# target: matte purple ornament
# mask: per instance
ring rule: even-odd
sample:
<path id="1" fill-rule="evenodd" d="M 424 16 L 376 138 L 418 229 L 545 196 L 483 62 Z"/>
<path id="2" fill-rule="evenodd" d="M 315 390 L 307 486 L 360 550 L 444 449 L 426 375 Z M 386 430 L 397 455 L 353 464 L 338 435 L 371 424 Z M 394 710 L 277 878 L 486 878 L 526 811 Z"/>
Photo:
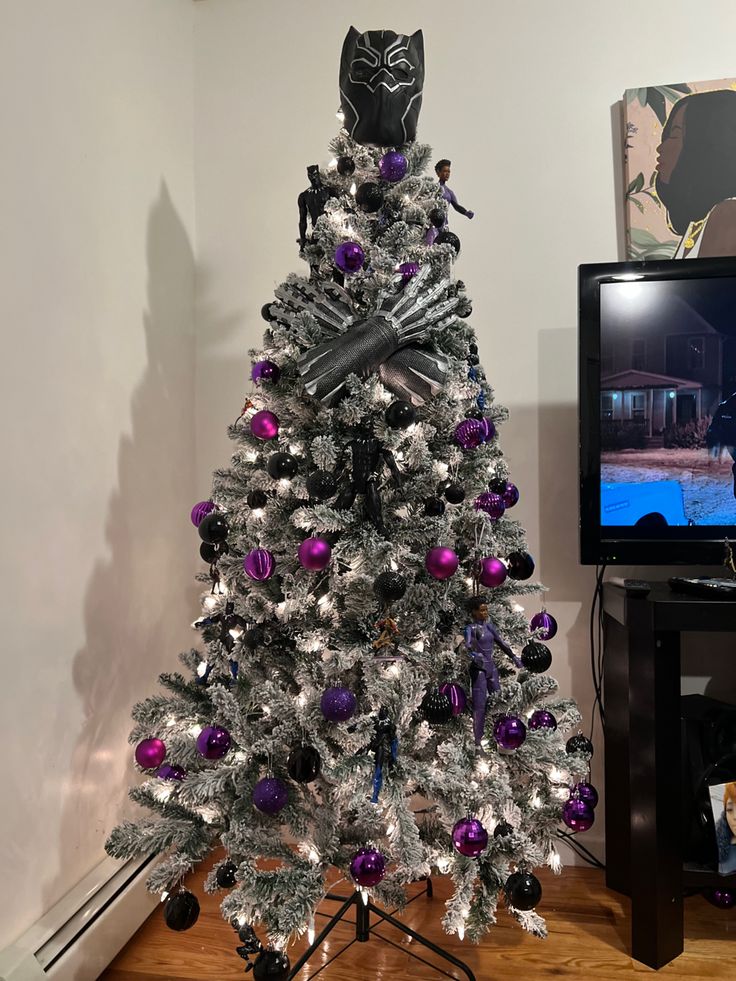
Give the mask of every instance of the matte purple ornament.
<path id="1" fill-rule="evenodd" d="M 212 512 L 215 508 L 215 504 L 211 501 L 201 501 L 192 508 L 191 515 L 191 520 L 194 526 L 198 527 L 205 516 Z"/>
<path id="2" fill-rule="evenodd" d="M 264 440 L 270 440 L 277 437 L 279 430 L 279 421 L 277 416 L 273 413 L 267 410 L 262 410 L 257 412 L 251 417 L 250 424 L 251 433 L 258 438 Z"/>
<path id="3" fill-rule="evenodd" d="M 425 565 L 427 570 L 432 577 L 441 581 L 448 579 L 456 572 L 459 564 L 459 559 L 456 553 L 448 547 L 441 546 L 437 546 L 429 550 L 425 558 Z"/>
<path id="4" fill-rule="evenodd" d="M 410 281 L 414 277 L 418 274 L 420 267 L 418 263 L 409 261 L 400 264 L 398 270 L 402 277 L 402 280 L 404 285 Z"/>
<path id="5" fill-rule="evenodd" d="M 499 586 L 503 584 L 507 577 L 507 568 L 503 561 L 495 557 L 486 557 L 480 562 L 479 580 L 482 585 L 489 588 Z"/>
<path id="6" fill-rule="evenodd" d="M 150 738 L 141 741 L 136 747 L 135 752 L 135 758 L 137 763 L 142 767 L 146 769 L 154 769 L 160 766 L 164 761 L 166 754 L 166 747 L 163 741 L 157 738 Z"/>
<path id="7" fill-rule="evenodd" d="M 393 150 L 386 153 L 382 156 L 379 162 L 379 171 L 383 180 L 393 183 L 400 181 L 406 174 L 408 165 L 406 157 L 398 151 Z"/>
<path id="8" fill-rule="evenodd" d="M 547 710 L 543 709 L 535 710 L 529 720 L 528 727 L 532 730 L 547 729 L 555 731 L 557 727 L 557 721 L 553 714 Z"/>
<path id="9" fill-rule="evenodd" d="M 563 807 L 562 814 L 562 821 L 572 830 L 578 832 L 583 832 L 588 830 L 593 825 L 595 818 L 594 811 L 591 805 L 585 801 L 578 798 L 570 798 Z"/>
<path id="10" fill-rule="evenodd" d="M 255 807 L 264 814 L 273 815 L 282 810 L 288 802 L 289 794 L 287 785 L 281 779 L 273 777 L 264 777 L 255 784 L 252 793 L 252 801 Z"/>
<path id="11" fill-rule="evenodd" d="M 454 825 L 452 833 L 453 846 L 461 854 L 467 857 L 478 857 L 488 845 L 488 833 L 479 820 L 474 818 L 463 818 Z"/>
<path id="12" fill-rule="evenodd" d="M 252 549 L 245 557 L 243 561 L 243 566 L 248 577 L 255 581 L 260 582 L 264 581 L 270 578 L 273 574 L 275 566 L 275 560 L 273 555 L 270 551 L 263 549 Z"/>
<path id="13" fill-rule="evenodd" d="M 707 889 L 703 891 L 704 898 L 712 905 L 717 908 L 725 910 L 732 909 L 736 903 L 736 892 L 727 889 L 715 888 L 713 889 Z"/>
<path id="14" fill-rule="evenodd" d="M 331 722 L 339 722 L 346 721 L 354 715 L 357 705 L 357 700 L 355 696 L 347 687 L 332 687 L 325 690 L 322 695 L 320 705 L 324 718 Z"/>
<path id="15" fill-rule="evenodd" d="M 350 873 L 354 881 L 362 887 L 367 888 L 377 885 L 384 877 L 386 873 L 386 857 L 376 849 L 366 848 L 361 848 L 353 857 L 350 864 Z"/>
<path id="16" fill-rule="evenodd" d="M 298 557 L 299 561 L 304 568 L 310 571 L 321 571 L 326 568 L 330 561 L 331 557 L 331 546 L 324 538 L 318 537 L 305 539 L 300 545 L 298 551 Z"/>
<path id="17" fill-rule="evenodd" d="M 481 419 L 467 418 L 460 422 L 456 427 L 454 433 L 454 440 L 465 450 L 472 450 L 495 437 L 495 427 L 489 419 L 485 418 Z"/>
<path id="18" fill-rule="evenodd" d="M 526 738 L 526 727 L 520 718 L 513 716 L 504 716 L 496 722 L 493 732 L 495 740 L 502 749 L 511 751 L 519 748 L 524 742 Z"/>
<path id="19" fill-rule="evenodd" d="M 340 244 L 335 251 L 335 264 L 344 272 L 350 274 L 359 271 L 362 267 L 365 259 L 365 255 L 361 246 L 357 242 L 348 241 Z"/>
<path id="20" fill-rule="evenodd" d="M 506 509 L 515 506 L 518 502 L 520 497 L 520 493 L 516 485 L 510 482 L 507 482 L 506 488 L 503 493 L 503 498 Z"/>
<path id="21" fill-rule="evenodd" d="M 168 780 L 183 781 L 187 775 L 186 770 L 180 766 L 164 764 L 157 771 L 156 776 L 161 779 Z"/>
<path id="22" fill-rule="evenodd" d="M 231 737 L 228 731 L 222 727 L 218 726 L 208 726 L 203 728 L 196 741 L 196 747 L 198 752 L 207 759 L 213 760 L 220 759 L 225 756 L 229 749 L 231 744 Z"/>
<path id="23" fill-rule="evenodd" d="M 278 382 L 281 374 L 281 370 L 279 366 L 270 360 L 262 360 L 254 363 L 251 370 L 251 379 L 257 384 L 261 382 L 269 381 L 274 383 Z"/>
<path id="24" fill-rule="evenodd" d="M 586 782 L 582 782 L 575 785 L 572 790 L 571 796 L 576 797 L 586 802 L 594 809 L 598 805 L 599 797 L 597 790 L 592 784 Z"/>
<path id="25" fill-rule="evenodd" d="M 439 686 L 439 692 L 449 698 L 452 709 L 452 715 L 456 717 L 460 715 L 466 710 L 467 704 L 467 694 L 462 686 L 456 682 L 445 682 Z"/>
<path id="26" fill-rule="evenodd" d="M 546 612 L 546 610 L 542 610 L 540 613 L 536 614 L 531 618 L 530 627 L 532 631 L 540 630 L 539 639 L 545 641 L 551 639 L 556 635 L 558 628 L 555 618 Z"/>
<path id="27" fill-rule="evenodd" d="M 474 506 L 476 510 L 485 512 L 493 520 L 497 520 L 502 517 L 505 511 L 506 507 L 502 496 L 493 492 L 483 492 L 475 499 Z"/>

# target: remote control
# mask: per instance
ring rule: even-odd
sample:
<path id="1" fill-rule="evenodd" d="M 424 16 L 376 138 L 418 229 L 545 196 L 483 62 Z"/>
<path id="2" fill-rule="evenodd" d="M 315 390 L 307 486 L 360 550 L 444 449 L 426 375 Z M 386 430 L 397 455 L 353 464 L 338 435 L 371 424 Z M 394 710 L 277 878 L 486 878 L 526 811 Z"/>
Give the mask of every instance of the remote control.
<path id="1" fill-rule="evenodd" d="M 613 577 L 607 581 L 625 590 L 628 596 L 637 597 L 645 597 L 651 590 L 651 584 L 647 581 L 628 578 L 616 577 Z"/>

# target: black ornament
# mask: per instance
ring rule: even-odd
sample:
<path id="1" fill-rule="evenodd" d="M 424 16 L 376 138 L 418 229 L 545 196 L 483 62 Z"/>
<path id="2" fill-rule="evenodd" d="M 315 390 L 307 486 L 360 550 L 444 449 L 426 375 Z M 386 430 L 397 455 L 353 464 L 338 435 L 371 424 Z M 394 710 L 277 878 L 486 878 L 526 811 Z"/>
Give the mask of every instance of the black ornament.
<path id="1" fill-rule="evenodd" d="M 291 778 L 298 783 L 309 783 L 317 777 L 321 770 L 321 760 L 320 755 L 316 748 L 308 745 L 301 745 L 294 748 L 287 759 L 287 770 Z"/>
<path id="2" fill-rule="evenodd" d="M 531 641 L 524 646 L 521 656 L 522 665 L 529 671 L 533 673 L 542 673 L 548 670 L 552 662 L 552 655 L 550 649 L 545 645 L 537 641 Z"/>
<path id="3" fill-rule="evenodd" d="M 399 601 L 404 595 L 407 587 L 406 580 L 399 572 L 387 571 L 379 574 L 374 581 L 373 588 L 376 595 L 385 602 Z"/>
<path id="4" fill-rule="evenodd" d="M 470 353 L 478 354 L 478 347 L 476 343 L 475 342 L 471 342 L 470 344 L 469 342 L 469 349 Z"/>
<path id="5" fill-rule="evenodd" d="M 229 528 L 225 516 L 217 512 L 212 512 L 203 518 L 198 527 L 198 531 L 201 538 L 204 542 L 211 544 L 219 544 L 225 541 L 229 532 Z"/>
<path id="6" fill-rule="evenodd" d="M 497 839 L 499 838 L 506 837 L 513 832 L 513 828 L 507 821 L 502 821 L 494 828 L 493 837 Z"/>
<path id="7" fill-rule="evenodd" d="M 439 245 L 447 244 L 451 245 L 455 252 L 456 256 L 459 255 L 461 248 L 460 238 L 454 233 L 444 229 L 437 237 L 434 244 Z"/>
<path id="8" fill-rule="evenodd" d="M 270 309 L 273 301 L 269 301 L 269 302 L 263 305 L 261 309 L 261 315 L 264 320 L 270 323 L 275 321 L 276 317 L 272 313 Z"/>
<path id="9" fill-rule="evenodd" d="M 355 198 L 356 203 L 361 210 L 367 213 L 375 213 L 380 209 L 383 202 L 383 195 L 380 186 L 373 182 L 368 181 L 363 183 L 357 188 Z"/>
<path id="10" fill-rule="evenodd" d="M 257 489 L 249 492 L 246 499 L 247 506 L 251 509 L 262 509 L 268 504 L 268 496 L 264 490 Z"/>
<path id="11" fill-rule="evenodd" d="M 264 949 L 258 955 L 254 963 L 253 975 L 254 981 L 286 981 L 290 970 L 290 962 L 288 956 L 281 951 Z"/>
<path id="12" fill-rule="evenodd" d="M 183 931 L 192 927 L 199 917 L 200 905 L 195 895 L 187 890 L 181 890 L 167 900 L 164 911 L 165 924 L 171 929 L 177 931 Z"/>
<path id="13" fill-rule="evenodd" d="M 467 357 L 467 363 L 471 366 L 476 366 L 480 363 L 480 359 L 478 355 L 470 353 Z"/>
<path id="14" fill-rule="evenodd" d="M 291 478 L 296 475 L 298 468 L 298 464 L 296 458 L 288 452 L 276 452 L 269 456 L 267 462 L 267 471 L 272 478 L 276 479 Z"/>
<path id="15" fill-rule="evenodd" d="M 216 881 L 219 887 L 224 888 L 230 888 L 235 884 L 236 878 L 237 866 L 232 862 L 228 861 L 218 867 L 216 874 Z"/>
<path id="16" fill-rule="evenodd" d="M 426 720 L 433 724 L 439 725 L 448 723 L 453 717 L 452 705 L 449 697 L 441 692 L 437 689 L 432 689 L 425 694 L 420 707 L 421 713 Z"/>
<path id="17" fill-rule="evenodd" d="M 343 176 L 349 176 L 353 174 L 355 170 L 355 162 L 351 156 L 344 155 L 337 158 L 337 172 Z"/>
<path id="18" fill-rule="evenodd" d="M 531 554 L 524 552 L 513 552 L 508 557 L 506 561 L 509 576 L 518 581 L 523 581 L 527 580 L 533 575 L 535 568 L 535 564 Z"/>
<path id="19" fill-rule="evenodd" d="M 465 489 L 461 484 L 453 482 L 451 483 L 445 488 L 444 495 L 447 501 L 452 504 L 461 504 L 465 497 Z"/>
<path id="20" fill-rule="evenodd" d="M 245 647 L 252 650 L 256 649 L 264 640 L 264 632 L 261 626 L 255 626 L 246 630 L 242 636 L 242 642 Z"/>
<path id="21" fill-rule="evenodd" d="M 430 498 L 424 501 L 424 513 L 429 516 L 441 516 L 445 511 L 445 504 L 440 498 Z"/>
<path id="22" fill-rule="evenodd" d="M 395 429 L 405 429 L 415 422 L 416 416 L 416 412 L 413 406 L 408 402 L 401 400 L 396 400 L 389 405 L 385 413 L 385 419 L 388 426 Z"/>
<path id="23" fill-rule="evenodd" d="M 517 909 L 523 911 L 533 910 L 541 900 L 542 890 L 540 882 L 532 873 L 519 871 L 511 874 L 507 880 L 504 887 L 507 903 Z"/>
<path id="24" fill-rule="evenodd" d="M 505 493 L 507 486 L 507 480 L 504 478 L 493 478 L 488 482 L 488 487 L 491 492 L 501 495 Z"/>
<path id="25" fill-rule="evenodd" d="M 481 420 L 485 418 L 484 412 L 479 408 L 475 408 L 469 410 L 465 412 L 465 418 L 470 418 L 477 419 Z"/>
<path id="26" fill-rule="evenodd" d="M 306 488 L 310 496 L 318 500 L 323 501 L 327 500 L 335 494 L 337 489 L 337 483 L 335 478 L 332 473 L 322 470 L 315 470 L 306 477 Z"/>
<path id="27" fill-rule="evenodd" d="M 566 752 L 570 754 L 579 753 L 585 754 L 591 756 L 593 755 L 594 749 L 592 742 L 586 737 L 580 733 L 568 739 L 566 746 Z"/>
<path id="28" fill-rule="evenodd" d="M 428 218 L 432 226 L 436 228 L 443 228 L 446 220 L 446 214 L 444 209 L 439 207 L 431 209 L 428 214 Z"/>
<path id="29" fill-rule="evenodd" d="M 458 316 L 463 319 L 467 319 L 471 316 L 473 311 L 472 304 L 468 299 L 458 311 Z M 471 351 L 471 354 L 477 355 L 477 350 L 474 352 Z M 474 362 L 470 362 L 477 364 L 478 361 Z"/>
<path id="30" fill-rule="evenodd" d="M 202 542 L 199 550 L 201 558 L 206 562 L 211 564 L 229 551 L 227 543 L 223 542 L 217 544 L 206 542 Z"/>

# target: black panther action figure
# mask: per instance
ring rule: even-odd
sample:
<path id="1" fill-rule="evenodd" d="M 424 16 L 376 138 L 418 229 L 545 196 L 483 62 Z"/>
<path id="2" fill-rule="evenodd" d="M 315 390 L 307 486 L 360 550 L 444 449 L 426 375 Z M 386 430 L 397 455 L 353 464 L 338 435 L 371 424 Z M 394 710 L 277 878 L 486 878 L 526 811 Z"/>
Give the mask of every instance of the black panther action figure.
<path id="1" fill-rule="evenodd" d="M 383 538 L 388 536 L 383 522 L 382 505 L 379 486 L 383 462 L 388 467 L 395 486 L 401 487 L 401 475 L 391 451 L 385 448 L 378 438 L 367 436 L 360 436 L 351 441 L 349 445 L 352 460 L 351 475 L 343 477 L 343 487 L 334 504 L 335 509 L 346 509 L 351 508 L 358 494 L 364 494 L 365 514 Z"/>
<path id="2" fill-rule="evenodd" d="M 391 768 L 396 761 L 398 753 L 398 741 L 396 724 L 389 718 L 388 710 L 384 707 L 380 708 L 375 724 L 374 735 L 367 749 L 374 751 L 374 761 L 375 765 L 373 783 L 372 803 L 377 803 L 382 785 L 385 771 Z"/>
<path id="3" fill-rule="evenodd" d="M 311 223 L 313 229 L 319 217 L 324 214 L 327 201 L 334 196 L 334 192 L 323 185 L 318 165 L 311 165 L 306 168 L 310 186 L 298 195 L 299 221 L 299 247 L 304 248 L 307 242 L 307 218 Z"/>

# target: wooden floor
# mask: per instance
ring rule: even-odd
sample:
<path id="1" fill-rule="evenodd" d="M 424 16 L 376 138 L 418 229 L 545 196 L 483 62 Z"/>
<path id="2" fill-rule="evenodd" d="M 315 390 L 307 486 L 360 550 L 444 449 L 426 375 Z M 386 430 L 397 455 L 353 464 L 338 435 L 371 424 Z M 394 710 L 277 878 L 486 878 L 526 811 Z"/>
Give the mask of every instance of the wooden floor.
<path id="1" fill-rule="evenodd" d="M 441 878 L 435 879 L 434 899 L 422 896 L 406 909 L 405 922 L 467 962 L 479 981 L 539 981 L 543 979 L 595 979 L 619 981 L 658 973 L 632 960 L 627 953 L 629 926 L 628 900 L 604 889 L 603 873 L 587 868 L 565 868 L 561 877 L 540 873 L 544 894 L 539 910 L 547 919 L 550 935 L 545 942 L 528 935 L 502 910 L 496 927 L 479 947 L 444 935 L 440 922 L 451 883 Z M 101 981 L 234 981 L 243 977 L 244 962 L 235 954 L 236 934 L 220 917 L 218 897 L 204 895 L 201 884 L 208 867 L 204 867 L 191 877 L 190 886 L 199 898 L 203 909 L 196 925 L 184 934 L 167 930 L 160 909 L 153 914 L 104 973 Z M 708 978 L 732 979 L 736 973 L 730 941 L 736 937 L 736 911 L 718 911 L 699 896 L 685 901 L 685 953 L 658 972 L 660 977 L 691 981 Z M 356 944 L 318 976 L 325 981 L 384 981 L 391 979 L 422 981 L 443 977 L 405 953 L 409 948 L 435 962 L 434 954 L 427 953 L 387 926 L 379 928 L 369 944 Z M 327 946 L 299 976 L 299 981 L 305 981 L 327 960 L 353 938 L 350 926 L 339 926 L 332 934 Z M 288 951 L 293 964 L 306 945 L 302 942 Z M 399 950 L 379 938 L 386 937 L 401 945 Z M 324 904 L 325 912 L 335 912 L 335 904 Z M 421 891 L 417 884 L 409 894 Z"/>

